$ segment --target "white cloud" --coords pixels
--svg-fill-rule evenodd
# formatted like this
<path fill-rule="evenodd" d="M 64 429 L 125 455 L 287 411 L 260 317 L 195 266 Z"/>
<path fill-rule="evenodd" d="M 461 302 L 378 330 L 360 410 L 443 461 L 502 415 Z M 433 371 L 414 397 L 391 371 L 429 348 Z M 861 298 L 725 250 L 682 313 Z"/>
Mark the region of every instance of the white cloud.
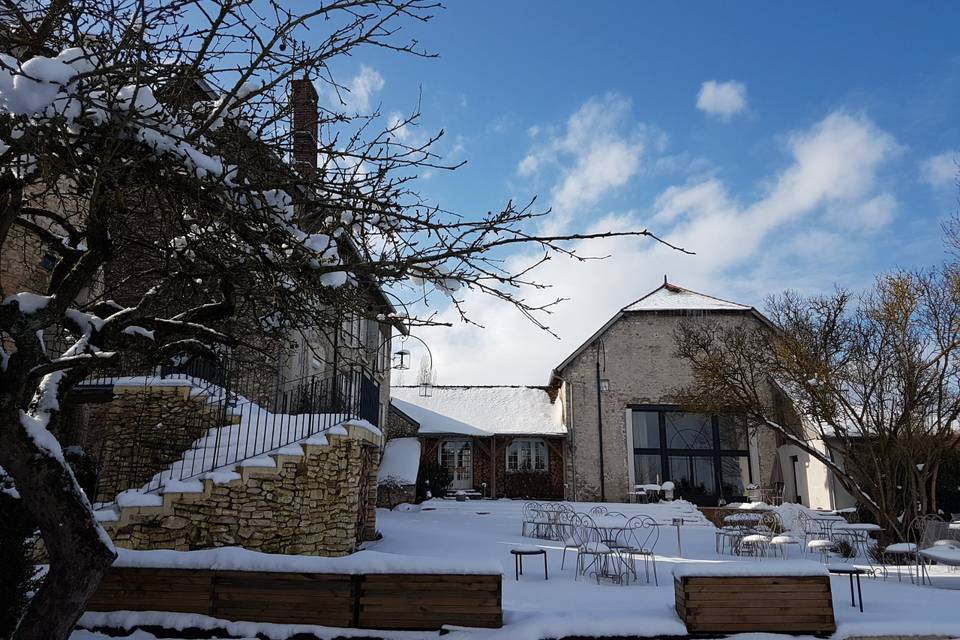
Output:
<path fill-rule="evenodd" d="M 549 225 L 552 232 L 562 229 L 578 214 L 593 208 L 611 191 L 623 186 L 639 171 L 646 138 L 651 136 L 647 128 L 638 126 L 630 119 L 631 101 L 614 93 L 588 101 L 569 117 L 563 129 L 541 140 L 539 128 L 530 128 L 532 137 L 537 137 L 539 141 L 519 162 L 516 173 L 527 178 L 549 167 L 557 168 L 560 177 L 552 189 L 550 205 L 554 213 Z"/>
<path fill-rule="evenodd" d="M 831 207 L 828 212 L 828 217 L 840 227 L 867 232 L 872 232 L 884 228 L 894 221 L 898 204 L 896 199 L 891 193 L 883 193 L 866 201 L 837 207 Z"/>
<path fill-rule="evenodd" d="M 697 99 L 696 107 L 707 114 L 723 120 L 728 120 L 747 108 L 746 84 L 735 81 L 718 82 L 712 80 L 702 83 Z"/>
<path fill-rule="evenodd" d="M 370 113 L 373 97 L 384 88 L 385 81 L 381 74 L 369 66 L 362 65 L 358 73 L 345 84 L 346 89 L 339 92 L 339 100 L 343 102 L 347 111 L 363 114 Z M 332 98 L 337 99 L 335 94 Z"/>
<path fill-rule="evenodd" d="M 960 162 L 960 151 L 947 151 L 931 157 L 922 162 L 920 168 L 920 176 L 923 181 L 935 189 L 943 189 L 956 188 L 958 175 L 958 162 Z"/>
<path fill-rule="evenodd" d="M 814 125 L 787 138 L 788 163 L 779 173 L 759 177 L 760 189 L 747 189 L 743 198 L 732 196 L 728 186 L 715 177 L 667 188 L 655 200 L 653 214 L 630 211 L 576 226 L 577 230 L 635 229 L 647 226 L 671 241 L 697 252 L 694 256 L 684 255 L 640 237 L 576 243 L 576 250 L 593 255 L 612 255 L 609 259 L 583 263 L 561 257 L 549 261 L 534 272 L 536 280 L 554 285 L 549 290 L 529 292 L 527 299 L 538 304 L 558 298 L 570 298 L 544 319 L 560 337 L 558 341 L 503 304 L 470 291 L 465 293 L 465 306 L 471 319 L 486 327 L 482 330 L 459 323 L 457 315 L 448 310 L 440 315 L 455 326 L 417 331 L 431 345 L 441 383 L 510 383 L 545 384 L 551 369 L 623 306 L 657 286 L 665 273 L 675 283 L 759 306 L 767 295 L 788 287 L 829 286 L 851 270 L 827 267 L 852 254 L 848 251 L 824 256 L 823 248 L 857 245 L 855 232 L 848 229 L 836 232 L 825 226 L 836 222 L 822 212 L 845 209 L 877 223 L 892 215 L 895 204 L 894 196 L 878 190 L 878 171 L 900 150 L 894 138 L 864 117 L 836 111 Z M 517 254 L 508 258 L 508 269 L 518 269 L 532 264 L 540 255 Z M 558 193 L 567 182 L 568 174 L 558 176 Z M 567 132 L 573 138 L 581 129 L 572 125 Z"/>

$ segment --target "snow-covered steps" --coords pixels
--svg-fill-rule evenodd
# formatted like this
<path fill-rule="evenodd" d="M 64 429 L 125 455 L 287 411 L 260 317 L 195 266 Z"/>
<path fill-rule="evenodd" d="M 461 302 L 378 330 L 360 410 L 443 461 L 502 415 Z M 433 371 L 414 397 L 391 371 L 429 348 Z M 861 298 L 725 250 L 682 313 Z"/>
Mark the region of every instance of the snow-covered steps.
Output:
<path fill-rule="evenodd" d="M 103 505 L 95 513 L 96 517 L 108 530 L 120 528 L 146 518 L 161 518 L 174 515 L 178 506 L 201 503 L 211 498 L 217 486 L 240 487 L 254 482 L 279 478 L 288 463 L 299 464 L 306 458 L 347 439 L 368 442 L 379 448 L 382 444 L 382 436 L 378 430 L 360 421 L 350 421 L 321 433 L 312 435 L 297 442 L 285 445 L 274 450 L 180 480 L 162 476 L 158 481 L 160 487 L 156 489 L 133 489 L 122 492 L 114 503 Z M 202 447 L 191 451 L 187 455 L 202 455 Z"/>

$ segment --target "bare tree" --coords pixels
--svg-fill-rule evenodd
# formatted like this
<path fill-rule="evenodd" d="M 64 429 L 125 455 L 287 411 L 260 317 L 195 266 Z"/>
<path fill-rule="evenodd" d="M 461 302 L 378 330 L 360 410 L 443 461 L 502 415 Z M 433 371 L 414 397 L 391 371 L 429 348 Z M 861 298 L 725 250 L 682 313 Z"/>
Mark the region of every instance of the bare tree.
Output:
<path fill-rule="evenodd" d="M 844 290 L 826 296 L 802 297 L 790 292 L 769 301 L 770 326 L 683 325 L 676 334 L 678 354 L 692 364 L 696 382 L 679 395 L 691 406 L 745 413 L 754 425 L 770 429 L 829 468 L 843 486 L 893 536 L 902 537 L 914 515 L 937 511 L 935 488 L 939 466 L 957 443 L 953 429 L 960 412 L 960 300 L 957 274 L 947 269 L 935 272 L 917 273 L 900 272 L 879 277 L 872 289 L 857 298 Z"/>
<path fill-rule="evenodd" d="M 16 1 L 0 4 L 0 248 L 7 256 L 38 244 L 53 257 L 53 269 L 39 291 L 0 291 L 0 464 L 12 477 L 43 538 L 51 567 L 14 637 L 46 640 L 66 638 L 115 553 L 63 456 L 57 437 L 61 405 L 73 386 L 93 372 L 205 353 L 239 344 L 253 334 L 280 338 L 292 331 L 325 331 L 347 311 L 385 320 L 364 302 L 363 290 L 376 286 L 404 299 L 406 309 L 418 309 L 427 291 L 441 291 L 470 320 L 456 293 L 466 287 L 499 298 L 542 327 L 552 304 L 534 305 L 524 299 L 524 290 L 544 287 L 528 269 L 511 273 L 500 259 L 509 247 L 539 247 L 544 261 L 557 254 L 586 260 L 569 249 L 568 240 L 622 235 L 652 238 L 648 231 L 542 236 L 534 231 L 544 212 L 511 203 L 485 215 L 460 215 L 426 203 L 413 188 L 418 170 L 449 167 L 431 150 L 440 133 L 421 144 L 405 143 L 404 128 L 417 125 L 418 114 L 380 126 L 379 114 L 353 114 L 345 105 L 347 87 L 336 79 L 337 62 L 363 46 L 428 57 L 417 41 L 401 39 L 404 24 L 427 22 L 439 5 L 432 0 L 332 0 L 295 14 L 275 0 L 76 0 Z M 319 165 L 291 166 L 288 93 L 292 83 L 313 77 L 325 98 L 314 140 Z M 413 326 L 438 324 L 429 308 L 404 320 Z M 47 337 L 63 336 L 67 348 L 54 350 Z"/>

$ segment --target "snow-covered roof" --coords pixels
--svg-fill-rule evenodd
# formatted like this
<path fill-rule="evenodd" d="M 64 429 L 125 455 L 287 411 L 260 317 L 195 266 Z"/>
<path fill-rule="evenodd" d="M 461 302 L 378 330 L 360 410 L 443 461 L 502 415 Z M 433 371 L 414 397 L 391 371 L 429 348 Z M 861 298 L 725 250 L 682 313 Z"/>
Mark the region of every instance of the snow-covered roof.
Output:
<path fill-rule="evenodd" d="M 749 311 L 751 307 L 697 292 L 665 282 L 663 285 L 629 305 L 623 308 L 623 312 L 678 310 Z"/>
<path fill-rule="evenodd" d="M 391 479 L 403 484 L 416 484 L 420 460 L 421 446 L 418 438 L 397 438 L 388 441 L 385 445 L 378 473 L 378 481 Z"/>
<path fill-rule="evenodd" d="M 485 436 L 496 435 L 566 435 L 566 429 L 562 422 L 562 409 L 561 404 L 552 402 L 547 390 L 542 387 L 514 386 L 434 386 L 430 388 L 431 396 L 420 396 L 420 386 L 395 386 L 391 388 L 392 401 L 396 407 L 420 424 L 419 434 L 455 434 Z"/>

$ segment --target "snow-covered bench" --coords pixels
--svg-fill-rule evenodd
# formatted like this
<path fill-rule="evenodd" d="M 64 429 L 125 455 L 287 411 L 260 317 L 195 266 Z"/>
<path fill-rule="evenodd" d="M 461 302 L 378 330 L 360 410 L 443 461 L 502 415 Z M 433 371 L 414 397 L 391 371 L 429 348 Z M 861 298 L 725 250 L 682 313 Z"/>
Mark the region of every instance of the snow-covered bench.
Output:
<path fill-rule="evenodd" d="M 756 632 L 816 634 L 832 633 L 836 629 L 833 610 L 829 574 L 825 566 L 811 561 L 794 561 L 736 562 L 708 562 L 684 564 L 674 568 L 676 610 L 690 634 Z"/>

